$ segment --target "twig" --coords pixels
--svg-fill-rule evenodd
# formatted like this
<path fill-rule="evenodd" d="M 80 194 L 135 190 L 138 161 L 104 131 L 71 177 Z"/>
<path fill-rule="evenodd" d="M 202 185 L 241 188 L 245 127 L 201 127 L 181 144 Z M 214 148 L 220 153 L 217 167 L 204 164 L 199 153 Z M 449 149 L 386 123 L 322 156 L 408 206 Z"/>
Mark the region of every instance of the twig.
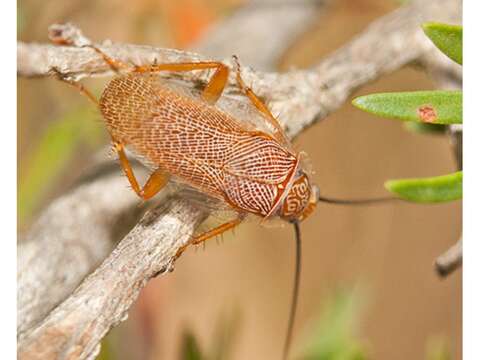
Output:
<path fill-rule="evenodd" d="M 192 47 L 192 49 L 212 58 L 226 58 L 235 53 L 242 61 L 258 70 L 269 71 L 277 64 L 286 50 L 305 30 L 316 22 L 321 21 L 320 13 L 324 13 L 331 0 L 273 0 L 268 1 L 262 0 L 253 0 L 217 25 L 212 27 L 200 41 Z M 248 29 L 248 36 L 246 36 L 246 29 Z M 282 24 L 277 27 L 273 24 Z"/>
<path fill-rule="evenodd" d="M 26 236 L 20 239 L 18 247 L 17 298 L 17 318 L 19 335 L 39 322 L 57 305 L 73 292 L 85 275 L 97 267 L 112 250 L 115 244 L 138 220 L 141 210 L 138 199 L 126 185 L 124 180 L 118 173 L 118 165 L 110 162 L 113 166 L 109 168 L 101 164 L 102 176 L 95 176 L 95 181 L 81 184 L 50 204 L 31 228 Z M 137 171 L 142 170 L 136 166 Z"/>
<path fill-rule="evenodd" d="M 436 259 L 435 263 L 435 267 L 439 276 L 444 277 L 448 276 L 455 270 L 461 266 L 463 257 L 462 254 L 462 238 L 459 241 L 443 254 Z"/>
<path fill-rule="evenodd" d="M 194 228 L 206 215 L 183 201 L 176 201 L 156 210 L 135 227 L 98 269 L 84 281 L 80 287 L 37 326 L 20 339 L 19 345 L 21 358 L 36 358 L 37 354 L 56 354 L 63 358 L 73 357 L 90 358 L 97 352 L 99 342 L 108 330 L 122 320 L 141 288 L 151 276 L 167 269 L 176 250 L 187 241 Z M 419 26 L 419 22 L 433 18 L 441 22 L 445 15 L 457 14 L 461 11 L 459 1 L 437 1 L 415 3 L 380 19 L 359 36 L 315 67 L 306 71 L 292 71 L 284 74 L 255 72 L 244 67 L 244 75 L 249 83 L 253 83 L 254 90 L 269 101 L 274 113 L 282 113 L 281 120 L 290 135 L 294 136 L 339 107 L 356 88 L 422 57 L 432 49 L 431 44 L 425 41 Z M 93 52 L 87 49 L 26 44 L 20 43 L 18 47 L 19 59 L 19 74 L 34 76 L 46 76 L 51 66 L 56 66 L 63 72 L 77 76 L 102 75 L 109 71 Z M 160 62 L 200 59 L 198 55 L 163 49 L 130 45 L 110 45 L 100 47 L 110 55 L 126 61 L 151 62 L 155 57 Z M 240 102 L 232 102 L 233 111 L 244 111 Z M 103 288 L 104 278 L 113 281 L 114 287 Z M 227 93 L 234 93 L 232 89 L 228 89 Z"/>
<path fill-rule="evenodd" d="M 39 322 L 57 305 L 67 297 L 79 284 L 110 252 L 114 243 L 121 239 L 119 229 L 134 225 L 120 217 L 110 228 L 103 231 L 103 227 L 98 227 L 98 231 L 84 234 L 84 229 L 91 229 L 91 225 L 98 223 L 94 197 L 83 197 L 80 192 L 73 190 L 53 202 L 44 212 L 25 237 L 29 241 L 20 241 L 18 247 L 18 335 L 22 338 L 23 332 Z M 257 29 L 248 35 L 243 31 L 238 31 L 238 24 L 250 22 L 252 16 L 257 17 L 256 8 L 261 7 L 262 14 L 269 11 L 275 13 L 277 21 L 286 25 L 270 42 L 275 42 L 277 50 L 285 50 L 294 39 L 289 30 L 297 34 L 311 25 L 315 18 L 311 15 L 325 9 L 324 3 L 320 1 L 299 0 L 289 7 L 295 6 L 295 11 L 303 13 L 304 17 L 298 16 L 293 21 L 288 11 L 277 11 L 278 3 L 264 3 L 258 0 L 242 7 L 233 14 L 232 19 L 228 18 L 215 26 L 215 31 L 225 37 L 230 33 L 231 39 L 227 44 L 235 44 L 235 50 L 239 54 L 249 53 L 256 46 L 258 56 L 252 64 L 273 68 L 278 55 L 267 54 L 262 48 L 263 39 L 272 34 L 266 26 Z M 126 214 L 138 214 L 138 203 L 118 172 L 118 165 L 111 162 L 105 162 L 103 152 L 99 159 L 104 163 L 94 168 L 107 173 L 113 166 L 118 176 L 115 180 L 103 179 L 98 183 L 84 183 L 81 191 L 101 194 L 102 198 L 111 196 L 101 208 L 103 219 L 116 219 L 119 211 L 123 209 Z M 69 24 L 53 25 L 49 28 L 49 37 L 55 44 L 81 46 L 93 43 L 79 29 Z M 30 63 L 40 67 L 46 59 L 54 61 L 61 48 L 54 47 L 51 54 L 21 51 L 22 45 L 18 47 L 19 75 L 25 74 L 25 65 Z M 219 38 L 209 36 L 194 47 L 213 56 L 218 54 L 210 44 Z M 60 260 L 70 258 L 72 254 L 78 253 L 78 248 L 82 248 L 85 254 L 97 254 L 91 259 L 77 255 L 77 261 L 68 262 Z M 117 199 L 131 199 L 130 205 L 123 208 L 121 203 L 117 203 Z M 72 205 L 72 209 L 57 205 L 66 202 Z M 76 213 L 76 209 L 83 209 L 80 215 Z M 223 46 L 222 51 L 228 52 L 228 47 Z M 248 43 L 242 39 L 248 37 Z M 53 222 L 58 226 L 50 226 Z"/>
<path fill-rule="evenodd" d="M 462 88 L 462 67 L 454 62 L 446 56 L 426 57 L 423 65 L 430 74 L 440 88 L 451 90 L 457 90 Z M 435 268 L 439 276 L 446 277 L 462 265 L 462 238 L 457 243 L 436 259 L 435 264 Z M 454 156 L 456 161 L 457 170 L 462 170 L 463 166 L 463 124 L 455 124 L 449 125 L 446 132 L 449 138 Z M 436 53 L 440 53 L 439 49 Z"/>
<path fill-rule="evenodd" d="M 414 61 L 442 56 L 436 53 L 434 46 L 424 35 L 419 25 L 426 19 L 434 18 L 441 20 L 448 14 L 448 20 L 455 16 L 459 17 L 460 1 L 441 1 L 437 0 L 429 2 L 419 2 L 398 10 L 373 23 L 367 30 L 313 68 L 307 71 L 293 70 L 286 73 L 266 73 L 255 71 L 247 67 L 243 67 L 243 76 L 259 95 L 267 100 L 273 113 L 281 114 L 280 120 L 285 127 L 288 134 L 292 137 L 341 106 L 352 92 L 358 87 Z M 88 76 L 102 76 L 111 74 L 110 69 L 91 48 L 61 47 L 51 45 L 19 43 L 17 48 L 18 64 L 18 74 L 24 76 L 49 76 L 53 67 L 66 74 L 78 79 Z M 137 64 L 170 62 L 208 60 L 201 55 L 169 49 L 156 48 L 145 46 L 112 44 L 98 46 L 113 58 Z M 198 79 L 198 75 L 186 74 L 169 74 L 168 76 L 187 80 Z M 235 86 L 226 89 L 226 94 L 236 93 Z"/>
<path fill-rule="evenodd" d="M 172 268 L 172 259 L 179 245 L 187 243 L 194 229 L 203 219 L 205 215 L 184 200 L 178 199 L 176 201 L 168 202 L 146 214 L 95 272 L 88 277 L 75 291 L 72 295 L 53 311 L 47 317 L 22 343 L 19 354 L 20 359 L 94 358 L 98 354 L 100 341 L 111 327 L 126 319 L 128 310 L 149 279 Z"/>

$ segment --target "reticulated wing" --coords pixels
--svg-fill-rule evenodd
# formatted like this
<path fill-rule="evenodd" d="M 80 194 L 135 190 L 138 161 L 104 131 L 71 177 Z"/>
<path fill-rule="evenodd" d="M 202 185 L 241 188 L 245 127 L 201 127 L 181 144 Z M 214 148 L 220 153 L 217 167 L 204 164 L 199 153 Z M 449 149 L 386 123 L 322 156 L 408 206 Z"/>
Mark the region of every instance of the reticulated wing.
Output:
<path fill-rule="evenodd" d="M 275 132 L 275 130 L 267 119 L 265 115 L 257 109 L 245 95 L 241 94 L 227 94 L 225 91 L 215 104 L 215 107 L 227 114 L 239 122 L 245 131 L 261 131 L 273 137 Z M 182 80 L 157 78 L 156 80 L 161 87 L 167 88 L 183 96 L 202 101 L 204 101 L 201 96 L 203 89 L 193 86 L 191 82 L 186 82 Z"/>
<path fill-rule="evenodd" d="M 232 146 L 232 150 L 231 155 L 226 162 L 224 169 L 225 172 L 235 176 L 266 184 L 280 184 L 284 182 L 296 165 L 297 160 L 296 156 L 275 141 L 269 137 L 261 133 L 254 134 L 250 133 L 240 137 Z"/>
<path fill-rule="evenodd" d="M 100 106 L 110 132 L 115 139 L 128 146 L 143 159 L 147 165 L 161 167 L 171 174 L 180 178 L 187 183 L 219 197 L 223 194 L 219 189 L 221 168 L 234 139 L 228 134 L 242 130 L 240 126 L 230 117 L 196 97 L 193 91 L 188 95 L 173 86 L 162 86 L 163 82 L 156 77 L 129 75 L 113 79 L 102 95 Z"/>
<path fill-rule="evenodd" d="M 219 199 L 225 196 L 230 200 L 231 204 L 248 211 L 264 214 L 269 212 L 277 196 L 278 186 L 285 181 L 296 165 L 296 156 L 288 149 L 263 132 L 258 131 L 249 123 L 245 123 L 198 98 L 196 93 L 192 92 L 188 95 L 174 86 L 163 86 L 161 81 L 154 77 L 130 75 L 113 79 L 102 96 L 100 106 L 110 131 L 115 138 L 130 146 L 150 164 L 156 165 L 188 185 Z"/>
<path fill-rule="evenodd" d="M 225 178 L 224 186 L 225 195 L 229 202 L 246 211 L 265 216 L 269 213 L 273 206 L 279 190 L 277 185 L 267 184 L 254 181 L 226 173 Z"/>

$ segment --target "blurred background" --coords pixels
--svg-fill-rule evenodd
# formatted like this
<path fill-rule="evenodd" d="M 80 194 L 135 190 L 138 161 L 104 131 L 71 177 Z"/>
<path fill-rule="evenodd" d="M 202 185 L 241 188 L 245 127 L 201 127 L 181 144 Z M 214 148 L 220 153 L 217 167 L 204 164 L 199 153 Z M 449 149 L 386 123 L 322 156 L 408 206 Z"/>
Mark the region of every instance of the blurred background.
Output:
<path fill-rule="evenodd" d="M 324 204 L 302 225 L 304 255 L 298 315 L 295 327 L 292 354 L 298 358 L 325 359 L 461 359 L 462 270 L 443 280 L 439 279 L 433 269 L 433 260 L 455 242 L 461 233 L 461 202 L 453 202 L 435 206 L 403 204 L 351 208 Z M 174 272 L 150 281 L 126 321 L 109 334 L 102 346 L 101 359 L 165 359 L 188 358 L 186 353 L 197 348 L 209 359 L 271 359 L 280 357 L 285 334 L 292 287 L 294 252 L 293 228 L 260 227 L 255 223 L 248 223 L 225 235 L 221 244 L 208 243 L 205 251 L 190 249 L 179 261 Z M 314 180 L 326 196 L 352 198 L 387 195 L 382 182 L 392 178 L 433 176 L 454 171 L 456 166 L 448 138 L 440 135 L 418 135 L 405 130 L 401 123 L 375 118 L 347 104 L 295 140 L 295 147 L 308 152 L 314 171 Z M 24 232 L 49 201 L 61 194 L 88 169 L 93 155 L 109 141 L 98 113 L 82 96 L 54 79 L 18 79 L 18 232 Z M 47 28 L 52 23 L 69 21 L 75 23 L 92 39 L 188 49 L 205 34 L 209 26 L 228 16 L 247 0 L 138 0 L 127 4 L 119 0 L 69 0 L 19 0 L 18 5 L 18 39 L 24 41 L 47 42 Z M 282 57 L 278 70 L 308 67 L 339 47 L 377 18 L 399 6 L 403 2 L 392 0 L 331 0 L 326 12 Z M 361 89 L 355 96 L 374 92 L 431 89 L 435 84 L 423 73 L 407 67 Z M 107 79 L 89 80 L 84 82 L 99 95 Z"/>

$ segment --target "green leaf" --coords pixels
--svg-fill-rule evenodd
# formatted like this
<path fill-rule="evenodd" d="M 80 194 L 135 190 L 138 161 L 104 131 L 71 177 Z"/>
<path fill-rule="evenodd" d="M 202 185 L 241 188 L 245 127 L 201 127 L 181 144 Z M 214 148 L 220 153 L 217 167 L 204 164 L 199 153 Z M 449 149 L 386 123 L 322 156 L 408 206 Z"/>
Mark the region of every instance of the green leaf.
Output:
<path fill-rule="evenodd" d="M 409 121 L 410 122 L 405 122 L 404 125 L 405 129 L 411 132 L 422 134 L 439 134 L 444 135 L 446 131 L 446 126 L 441 124 L 432 124 L 415 122 Z"/>
<path fill-rule="evenodd" d="M 210 360 L 225 360 L 231 358 L 233 343 L 234 345 L 234 339 L 236 336 L 238 326 L 240 319 L 240 314 L 237 310 L 226 317 L 223 314 L 218 321 L 213 334 L 212 339 L 212 344 L 209 349 L 206 353 L 206 358 Z"/>
<path fill-rule="evenodd" d="M 357 290 L 359 289 L 337 290 L 326 302 L 311 334 L 310 338 L 303 351 L 302 360 L 363 360 L 367 359 L 367 353 L 365 344 L 356 338 L 355 333 L 358 327 L 357 320 L 363 304 L 362 293 Z"/>
<path fill-rule="evenodd" d="M 18 208 L 18 221 L 20 225 L 25 222 L 53 184 L 58 174 L 67 167 L 75 152 L 80 145 L 86 144 L 93 147 L 99 143 L 103 132 L 101 127 L 93 119 L 94 113 L 90 108 L 82 107 L 69 112 L 49 126 L 44 133 L 39 135 L 39 140 L 32 148 L 24 162 L 25 171 L 19 182 L 17 198 Z"/>
<path fill-rule="evenodd" d="M 437 336 L 431 336 L 427 339 L 426 350 L 426 360 L 452 360 L 452 355 L 450 349 L 448 345 L 448 339 L 443 336 Z"/>
<path fill-rule="evenodd" d="M 183 336 L 182 340 L 180 360 L 200 360 L 204 359 L 198 343 L 194 335 L 190 331 L 186 331 Z"/>
<path fill-rule="evenodd" d="M 462 64 L 462 50 L 463 28 L 462 26 L 444 24 L 440 23 L 432 23 L 424 23 L 422 26 L 425 33 L 437 47 L 439 49 L 450 58 L 459 64 Z"/>
<path fill-rule="evenodd" d="M 358 97 L 353 100 L 352 104 L 362 110 L 379 116 L 406 121 L 413 121 L 432 124 L 449 124 L 462 123 L 462 91 L 416 91 L 414 92 L 402 92 L 380 93 Z"/>
<path fill-rule="evenodd" d="M 385 187 L 391 192 L 397 195 L 402 199 L 409 201 L 421 203 L 432 203 L 450 201 L 460 199 L 462 198 L 462 183 L 463 175 L 461 171 L 450 174 L 428 178 L 404 179 L 390 180 L 385 183 Z"/>
<path fill-rule="evenodd" d="M 17 4 L 17 37 L 19 37 L 22 32 L 24 28 L 26 23 L 25 18 L 25 14 L 22 7 Z"/>
<path fill-rule="evenodd" d="M 96 360 L 114 360 L 115 358 L 113 351 L 112 345 L 110 343 L 109 337 L 105 337 L 101 342 L 101 345 L 100 352 L 96 358 Z"/>

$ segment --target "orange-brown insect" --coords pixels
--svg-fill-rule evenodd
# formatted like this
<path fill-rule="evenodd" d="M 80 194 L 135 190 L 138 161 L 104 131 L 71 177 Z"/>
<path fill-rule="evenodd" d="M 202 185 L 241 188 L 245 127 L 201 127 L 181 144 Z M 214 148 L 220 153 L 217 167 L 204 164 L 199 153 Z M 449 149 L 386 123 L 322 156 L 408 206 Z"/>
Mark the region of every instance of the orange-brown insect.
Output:
<path fill-rule="evenodd" d="M 292 150 L 292 146 L 276 119 L 250 88 L 245 86 L 238 65 L 236 72 L 238 86 L 250 100 L 273 131 L 258 130 L 253 123 L 239 120 L 225 111 L 215 106 L 227 82 L 229 70 L 222 62 L 203 62 L 160 64 L 132 67 L 109 57 L 98 49 L 92 46 L 114 70 L 128 69 L 130 74 L 117 76 L 107 85 L 99 101 L 80 84 L 62 78 L 77 87 L 98 105 L 112 139 L 114 149 L 118 154 L 121 165 L 134 191 L 144 200 L 151 198 L 173 177 L 195 189 L 227 204 L 239 214 L 237 218 L 195 238 L 191 243 L 198 244 L 239 224 L 248 213 L 267 219 L 278 217 L 288 221 L 302 220 L 312 212 L 317 200 L 308 176 L 302 168 L 299 154 Z M 160 71 L 191 71 L 215 68 L 215 72 L 199 97 L 150 74 Z M 154 170 L 143 187 L 139 186 L 124 150 L 127 146 Z"/>
<path fill-rule="evenodd" d="M 340 200 L 320 196 L 317 187 L 312 185 L 301 163 L 300 154 L 293 150 L 290 142 L 277 121 L 266 106 L 242 80 L 239 64 L 235 56 L 237 86 L 248 98 L 256 110 L 251 119 L 238 118 L 217 104 L 228 80 L 229 68 L 221 62 L 202 62 L 157 64 L 133 67 L 111 58 L 94 46 L 90 46 L 117 72 L 122 69 L 128 70 L 128 74 L 115 77 L 106 87 L 99 101 L 79 83 L 68 79 L 56 70 L 52 69 L 60 79 L 76 87 L 99 107 L 111 136 L 114 150 L 118 155 L 123 170 L 135 193 L 144 200 L 150 199 L 166 185 L 169 179 L 178 181 L 224 204 L 235 212 L 235 218 L 193 238 L 189 244 L 199 244 L 240 224 L 249 213 L 265 219 L 280 218 L 294 224 L 296 237 L 296 262 L 293 297 L 283 355 L 286 359 L 291 338 L 298 294 L 300 273 L 300 239 L 299 222 L 307 217 L 314 209 L 318 201 L 335 204 L 358 205 L 390 201 L 396 198 L 386 198 L 359 200 Z M 202 92 L 190 90 L 152 75 L 160 71 L 191 71 L 209 69 L 216 70 Z M 143 187 L 139 186 L 125 152 L 127 146 L 153 171 Z M 177 259 L 187 247 L 183 246 L 177 253 Z"/>
<path fill-rule="evenodd" d="M 116 76 L 106 87 L 99 101 L 79 83 L 62 78 L 75 86 L 97 104 L 102 114 L 124 171 L 134 191 L 144 200 L 151 198 L 166 184 L 171 177 L 226 204 L 237 213 L 237 217 L 192 239 L 191 244 L 198 244 L 240 224 L 247 214 L 254 214 L 265 220 L 277 217 L 295 223 L 303 219 L 311 213 L 317 201 L 316 192 L 302 166 L 299 154 L 293 150 L 290 142 L 275 118 L 250 88 L 244 85 L 237 60 L 236 78 L 238 86 L 257 110 L 265 126 L 259 127 L 253 122 L 239 120 L 216 105 L 228 80 L 229 68 L 220 62 L 175 63 L 132 67 L 111 58 L 96 48 L 92 46 L 114 70 L 129 69 L 129 74 Z M 151 74 L 160 71 L 190 71 L 214 69 L 214 74 L 200 95 L 184 89 Z M 140 188 L 124 150 L 127 146 L 154 170 L 144 186 Z M 297 264 L 296 282 L 290 322 L 292 323 L 298 288 L 299 264 Z M 299 256 L 299 234 L 296 225 L 297 235 L 297 260 Z M 291 335 L 291 323 L 287 338 L 286 351 Z M 184 251 L 184 247 L 179 250 L 177 257 Z"/>

